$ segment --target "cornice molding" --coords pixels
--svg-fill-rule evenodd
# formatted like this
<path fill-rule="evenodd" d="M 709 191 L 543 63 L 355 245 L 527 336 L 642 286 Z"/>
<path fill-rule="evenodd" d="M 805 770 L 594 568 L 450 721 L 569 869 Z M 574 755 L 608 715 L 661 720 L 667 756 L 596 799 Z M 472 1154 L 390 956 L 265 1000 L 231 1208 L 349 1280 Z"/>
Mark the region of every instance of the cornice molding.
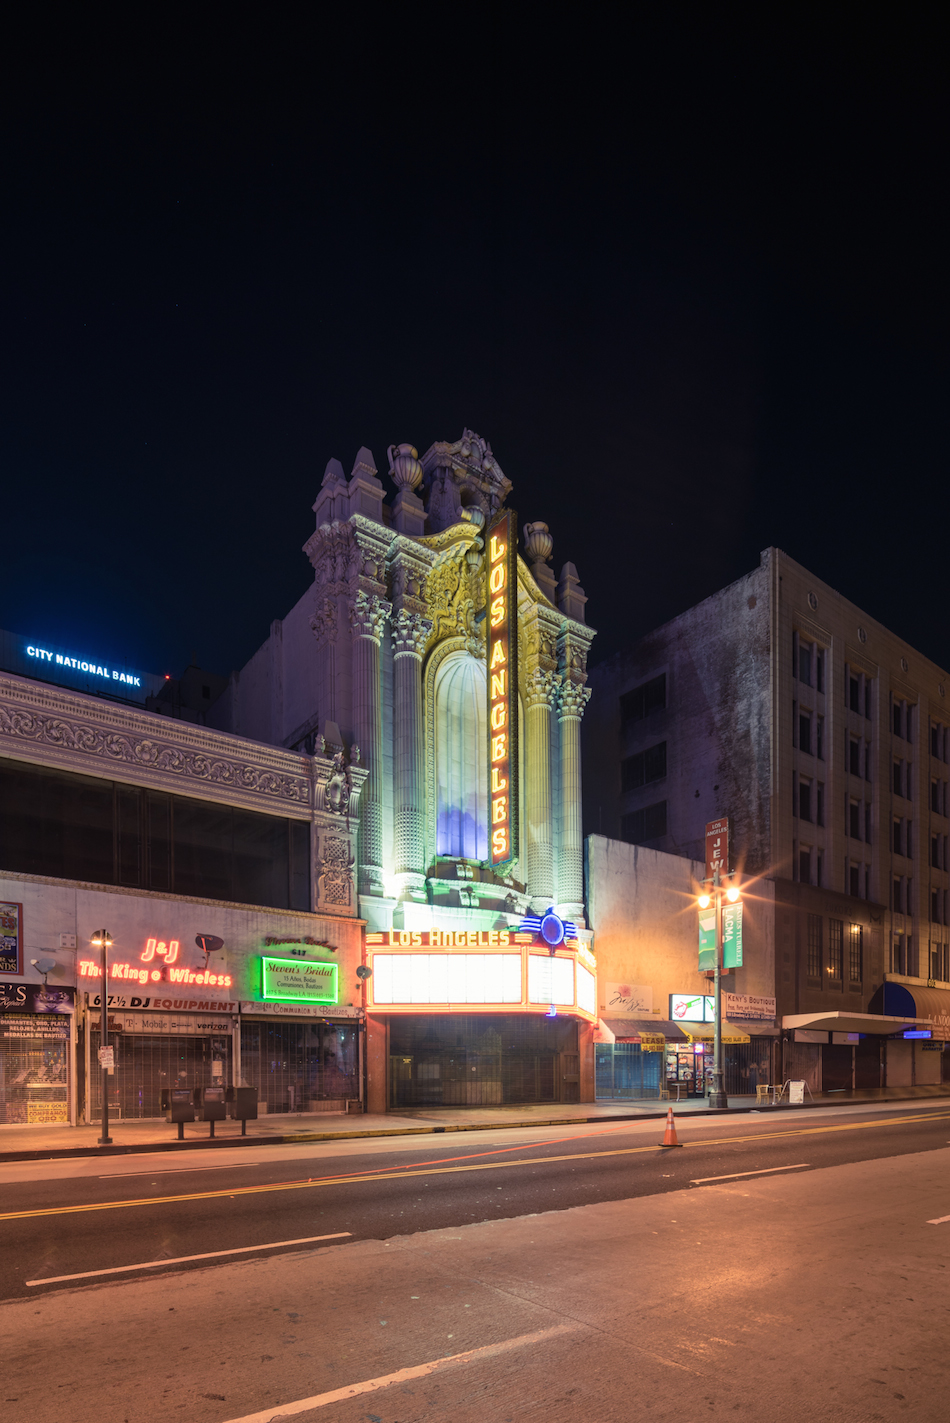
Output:
<path fill-rule="evenodd" d="M 313 807 L 311 758 L 203 727 L 37 683 L 9 674 L 0 675 L 0 755 L 39 764 L 300 819 L 310 819 Z"/>

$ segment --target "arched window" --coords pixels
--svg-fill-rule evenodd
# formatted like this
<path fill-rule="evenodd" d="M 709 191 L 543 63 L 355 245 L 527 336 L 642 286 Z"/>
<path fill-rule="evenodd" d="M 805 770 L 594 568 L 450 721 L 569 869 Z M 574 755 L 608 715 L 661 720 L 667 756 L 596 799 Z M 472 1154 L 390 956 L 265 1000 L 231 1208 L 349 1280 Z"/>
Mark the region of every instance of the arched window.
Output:
<path fill-rule="evenodd" d="M 462 651 L 449 656 L 438 670 L 435 692 L 436 782 L 436 851 L 437 855 L 484 860 L 488 854 L 486 670 L 482 661 Z"/>

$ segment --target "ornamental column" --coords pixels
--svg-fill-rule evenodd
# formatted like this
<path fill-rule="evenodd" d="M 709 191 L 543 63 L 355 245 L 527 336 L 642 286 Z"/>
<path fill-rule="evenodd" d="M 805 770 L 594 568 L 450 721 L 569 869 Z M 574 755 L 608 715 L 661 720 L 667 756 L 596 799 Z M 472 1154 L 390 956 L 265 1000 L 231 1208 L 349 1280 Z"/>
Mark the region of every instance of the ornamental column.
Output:
<path fill-rule="evenodd" d="M 565 680 L 561 684 L 558 702 L 560 741 L 560 846 L 557 893 L 559 910 L 567 918 L 582 921 L 584 912 L 581 783 L 580 723 L 584 708 L 590 696 L 590 688 Z"/>
<path fill-rule="evenodd" d="M 392 605 L 375 595 L 360 591 L 349 603 L 350 623 L 353 636 L 352 680 L 354 728 L 368 773 L 362 796 L 360 824 L 359 894 L 383 896 L 382 839 L 382 717 L 380 683 L 380 644 L 385 623 Z"/>
<path fill-rule="evenodd" d="M 526 866 L 527 888 L 533 912 L 541 912 L 554 904 L 554 811 L 552 799 L 551 754 L 551 724 L 553 708 L 557 699 L 557 676 L 552 672 L 537 668 L 522 687 L 527 727 L 527 784 L 523 798 L 526 836 Z"/>
<path fill-rule="evenodd" d="M 425 898 L 425 817 L 422 659 L 433 623 L 420 614 L 401 609 L 392 618 L 392 632 L 394 668 L 394 862 L 400 891 L 407 891 L 410 898 Z"/>

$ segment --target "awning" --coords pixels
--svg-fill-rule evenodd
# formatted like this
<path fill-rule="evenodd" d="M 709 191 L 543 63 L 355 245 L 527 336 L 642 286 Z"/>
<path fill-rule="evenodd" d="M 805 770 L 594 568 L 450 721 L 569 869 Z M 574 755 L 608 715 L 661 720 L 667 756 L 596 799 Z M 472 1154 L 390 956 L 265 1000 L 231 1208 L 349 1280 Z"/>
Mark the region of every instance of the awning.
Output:
<path fill-rule="evenodd" d="M 909 1028 L 930 1026 L 929 1020 L 912 1016 L 886 1016 L 879 1014 L 833 1011 L 790 1015 L 782 1017 L 782 1027 L 787 1030 L 800 1029 L 812 1029 L 822 1031 L 862 1033 L 872 1035 L 890 1036 Z"/>
<path fill-rule="evenodd" d="M 918 1023 L 921 1018 L 929 1020 L 926 1025 L 932 1025 L 934 1038 L 950 1042 L 950 990 L 927 987 L 887 979 L 871 1000 L 870 1008 L 879 1010 L 882 1014 L 899 1015 L 906 1014 L 915 1016 Z"/>
<path fill-rule="evenodd" d="M 603 1018 L 599 1021 L 605 1026 L 618 1042 L 639 1042 L 641 1035 L 652 1037 L 661 1035 L 668 1041 L 685 1042 L 687 1039 L 678 1022 L 653 1018 L 646 1020 L 631 1018 Z"/>
<path fill-rule="evenodd" d="M 715 1023 L 705 1023 L 682 1021 L 679 1025 L 691 1041 L 712 1041 L 715 1036 Z M 723 1020 L 721 1037 L 722 1043 L 733 1044 L 742 1044 L 751 1042 L 750 1036 L 741 1029 L 727 1020 Z"/>

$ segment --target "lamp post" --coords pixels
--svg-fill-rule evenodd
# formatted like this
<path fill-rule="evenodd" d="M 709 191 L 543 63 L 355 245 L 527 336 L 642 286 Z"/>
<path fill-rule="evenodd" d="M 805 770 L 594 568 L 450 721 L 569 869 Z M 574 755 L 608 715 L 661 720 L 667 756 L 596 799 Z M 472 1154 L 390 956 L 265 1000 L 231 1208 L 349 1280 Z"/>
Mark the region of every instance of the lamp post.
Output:
<path fill-rule="evenodd" d="M 108 1069 L 102 1060 L 102 1049 L 108 1047 L 108 950 L 112 944 L 112 937 L 108 930 L 95 931 L 91 941 L 92 946 L 101 948 L 102 964 L 102 980 L 100 996 L 101 1017 L 100 1022 L 101 1100 L 101 1130 L 99 1144 L 104 1145 L 112 1144 L 112 1139 L 109 1134 Z"/>
<path fill-rule="evenodd" d="M 722 913 L 723 895 L 731 904 L 740 900 L 740 889 L 734 884 L 730 884 L 724 891 L 721 880 L 721 874 L 718 868 L 714 872 L 712 883 L 712 893 L 705 892 L 699 896 L 698 904 L 701 909 L 707 908 L 714 896 L 715 902 L 715 918 L 716 940 L 714 974 L 714 1055 L 712 1074 L 712 1083 L 709 1094 L 708 1102 L 710 1109 L 728 1109 L 728 1100 L 724 1085 L 722 1026 L 722 1000 L 721 983 L 723 952 L 723 932 Z"/>

